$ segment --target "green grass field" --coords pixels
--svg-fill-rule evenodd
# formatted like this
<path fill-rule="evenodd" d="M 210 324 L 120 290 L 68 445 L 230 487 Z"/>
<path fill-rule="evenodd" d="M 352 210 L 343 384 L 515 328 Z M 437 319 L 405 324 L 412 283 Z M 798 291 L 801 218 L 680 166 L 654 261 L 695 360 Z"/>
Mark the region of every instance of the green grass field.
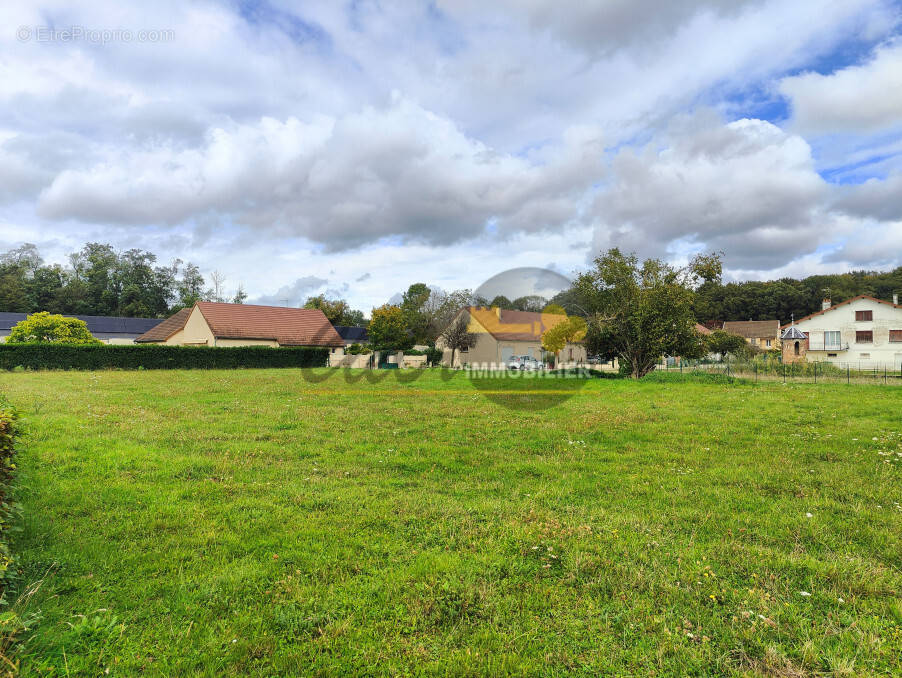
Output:
<path fill-rule="evenodd" d="M 23 411 L 27 432 L 19 458 L 24 527 L 15 544 L 23 569 L 17 609 L 30 623 L 9 651 L 24 675 L 485 675 L 902 675 L 902 388 L 882 387 L 593 380 L 551 409 L 534 409 L 570 386 L 562 380 L 485 381 L 476 388 L 461 374 L 446 382 L 432 371 L 415 382 L 347 383 L 340 376 L 312 385 L 296 369 L 190 372 L 3 373 L 0 388 Z"/>

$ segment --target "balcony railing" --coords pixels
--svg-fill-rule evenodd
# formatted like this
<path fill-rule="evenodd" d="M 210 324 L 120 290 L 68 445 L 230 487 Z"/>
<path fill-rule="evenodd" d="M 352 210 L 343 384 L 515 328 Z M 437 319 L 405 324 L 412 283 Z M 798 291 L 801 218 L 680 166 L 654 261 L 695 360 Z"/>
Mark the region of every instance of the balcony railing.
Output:
<path fill-rule="evenodd" d="M 809 340 L 808 351 L 845 351 L 849 350 L 849 342 L 844 342 L 835 343 L 827 342 L 818 342 Z"/>

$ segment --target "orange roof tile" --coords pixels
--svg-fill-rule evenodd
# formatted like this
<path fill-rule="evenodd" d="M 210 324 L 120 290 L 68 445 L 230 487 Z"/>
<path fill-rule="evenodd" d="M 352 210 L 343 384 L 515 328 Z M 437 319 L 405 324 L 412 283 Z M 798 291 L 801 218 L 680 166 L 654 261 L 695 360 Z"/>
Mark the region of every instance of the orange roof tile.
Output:
<path fill-rule="evenodd" d="M 135 343 L 158 342 L 164 342 L 177 332 L 183 328 L 193 308 L 183 308 L 168 318 L 135 339 Z"/>
<path fill-rule="evenodd" d="M 499 309 L 488 307 L 469 307 L 465 309 L 473 320 L 477 321 L 486 331 L 499 341 L 529 341 L 540 342 L 543 333 L 566 319 L 567 315 Z"/>
<path fill-rule="evenodd" d="M 342 347 L 344 342 L 321 310 L 256 305 L 209 302 L 197 302 L 197 306 L 216 338 L 241 339 L 265 339 L 274 340 L 283 346 L 319 346 Z"/>

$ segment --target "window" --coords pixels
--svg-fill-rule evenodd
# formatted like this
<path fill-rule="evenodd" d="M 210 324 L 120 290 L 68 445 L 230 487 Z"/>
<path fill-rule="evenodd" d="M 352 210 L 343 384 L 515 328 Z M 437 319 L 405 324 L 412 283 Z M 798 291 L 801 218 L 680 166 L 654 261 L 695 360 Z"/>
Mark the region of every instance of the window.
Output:
<path fill-rule="evenodd" d="M 825 348 L 829 349 L 832 348 L 839 348 L 841 344 L 841 335 L 840 331 L 825 331 L 824 336 Z"/>
<path fill-rule="evenodd" d="M 873 331 L 856 331 L 856 343 L 873 343 Z"/>
<path fill-rule="evenodd" d="M 865 310 L 863 311 L 855 311 L 855 321 L 873 321 L 873 310 Z"/>
<path fill-rule="evenodd" d="M 837 357 L 837 354 L 835 353 L 828 353 L 827 356 L 830 357 Z"/>
<path fill-rule="evenodd" d="M 772 341 L 769 339 L 767 339 L 766 342 L 766 347 L 769 348 L 772 346 Z"/>
<path fill-rule="evenodd" d="M 898 342 L 902 342 L 902 330 L 889 330 L 889 341 L 894 343 Z"/>
<path fill-rule="evenodd" d="M 749 338 L 748 341 L 749 344 L 753 346 L 756 346 L 757 344 L 757 339 L 755 338 Z"/>
<path fill-rule="evenodd" d="M 861 353 L 859 357 L 862 359 L 868 359 L 870 358 L 870 354 L 868 353 Z"/>

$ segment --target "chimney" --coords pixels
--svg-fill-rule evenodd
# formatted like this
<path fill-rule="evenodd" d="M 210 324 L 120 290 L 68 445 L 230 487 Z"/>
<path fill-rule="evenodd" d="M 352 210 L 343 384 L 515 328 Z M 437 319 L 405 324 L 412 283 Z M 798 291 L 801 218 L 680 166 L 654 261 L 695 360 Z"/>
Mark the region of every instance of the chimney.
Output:
<path fill-rule="evenodd" d="M 827 310 L 827 309 L 831 308 L 831 299 L 829 298 L 824 298 L 822 302 L 822 310 Z"/>
<path fill-rule="evenodd" d="M 892 300 L 894 305 L 898 305 L 899 303 L 898 298 L 898 294 L 893 294 Z"/>

